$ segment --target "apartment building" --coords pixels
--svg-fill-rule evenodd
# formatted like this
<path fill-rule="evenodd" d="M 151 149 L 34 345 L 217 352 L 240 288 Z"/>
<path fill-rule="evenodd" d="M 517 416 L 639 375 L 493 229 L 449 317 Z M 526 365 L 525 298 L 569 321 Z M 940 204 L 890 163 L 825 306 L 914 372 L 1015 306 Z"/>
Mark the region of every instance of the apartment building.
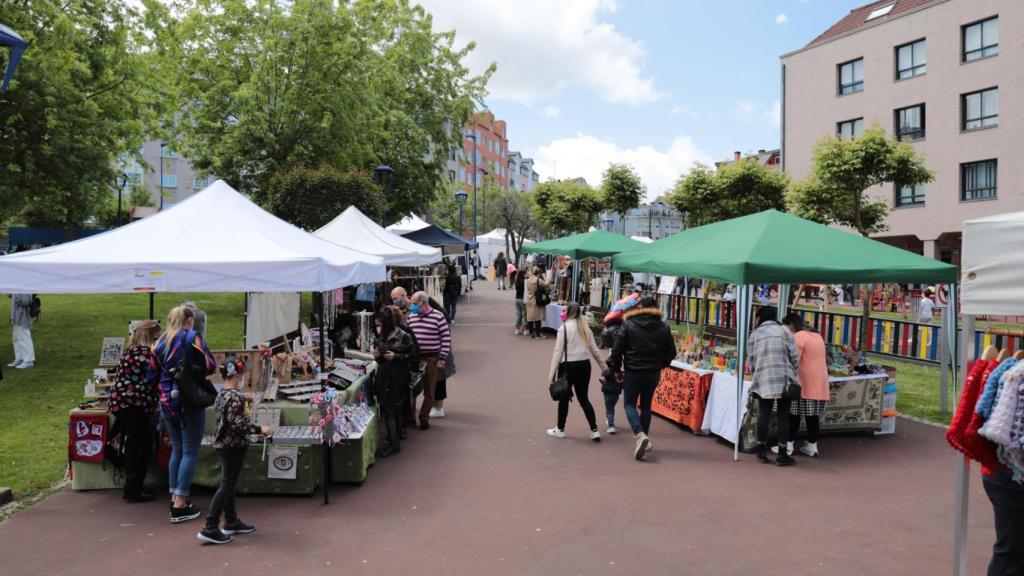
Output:
<path fill-rule="evenodd" d="M 490 111 L 475 113 L 472 119 L 465 127 L 462 147 L 450 150 L 446 168 L 448 181 L 455 187 L 456 183 L 464 191 L 471 192 L 473 188 L 475 168 L 478 185 L 490 176 L 503 190 L 517 190 L 523 192 L 531 190 L 539 183 L 540 178 L 534 169 L 534 161 L 518 152 L 510 151 L 507 133 L 507 122 L 496 119 Z M 474 166 L 474 153 L 476 161 Z"/>
<path fill-rule="evenodd" d="M 853 139 L 867 127 L 877 123 L 893 136 L 911 143 L 935 174 L 934 182 L 914 187 L 886 185 L 870 191 L 893 206 L 887 220 L 889 229 L 875 238 L 931 257 L 958 264 L 963 220 L 1024 209 L 1024 139 L 1020 136 L 1024 123 L 1024 2 L 1018 0 L 882 0 L 858 7 L 804 47 L 782 56 L 782 168 L 798 181 L 810 173 L 814 144 L 827 134 Z"/>
<path fill-rule="evenodd" d="M 612 232 L 623 233 L 627 236 L 640 236 L 658 240 L 682 231 L 684 227 L 682 215 L 672 206 L 666 203 L 662 195 L 650 202 L 628 211 L 625 216 L 615 212 L 604 212 L 598 217 L 602 228 Z"/>
<path fill-rule="evenodd" d="M 530 158 L 524 158 L 519 152 L 514 151 L 509 154 L 509 172 L 510 176 L 509 185 L 509 189 L 525 193 L 531 191 L 539 182 L 539 175 L 534 169 L 534 161 Z"/>
<path fill-rule="evenodd" d="M 126 162 L 122 168 L 127 176 L 128 185 L 142 185 L 151 192 L 155 205 L 160 206 L 160 193 L 162 189 L 164 199 L 163 206 L 166 208 L 183 200 L 208 186 L 214 179 L 209 176 L 200 176 L 193 168 L 189 159 L 181 156 L 170 147 L 156 140 L 144 142 L 141 153 L 146 165 L 134 160 Z"/>
<path fill-rule="evenodd" d="M 733 159 L 724 161 L 716 162 L 715 166 L 717 170 L 721 170 L 722 168 L 736 164 L 744 160 L 755 159 L 761 166 L 770 171 L 776 171 L 781 170 L 781 149 L 767 150 L 761 149 L 755 154 L 748 154 L 745 156 L 739 151 L 735 151 Z"/>

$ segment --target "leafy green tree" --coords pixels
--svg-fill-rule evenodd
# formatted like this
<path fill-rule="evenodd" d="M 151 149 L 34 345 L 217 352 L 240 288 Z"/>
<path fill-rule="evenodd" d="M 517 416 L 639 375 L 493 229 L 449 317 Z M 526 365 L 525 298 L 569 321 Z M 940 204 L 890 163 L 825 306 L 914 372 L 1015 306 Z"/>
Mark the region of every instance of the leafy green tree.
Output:
<path fill-rule="evenodd" d="M 528 237 L 537 235 L 537 228 L 533 213 L 532 195 L 525 194 L 512 190 L 503 192 L 494 199 L 493 208 L 495 219 L 495 227 L 505 229 L 506 254 L 510 262 L 519 264 L 519 259 L 524 242 Z"/>
<path fill-rule="evenodd" d="M 181 0 L 169 8 L 158 0 L 145 0 L 149 25 L 162 52 L 160 61 L 181 106 L 176 115 L 179 149 L 191 157 L 196 169 L 217 175 L 264 204 L 272 177 L 295 166 L 332 166 L 344 171 L 370 169 L 380 163 L 393 167 L 396 176 L 387 198 L 389 215 L 427 207 L 442 180 L 442 166 L 450 147 L 461 144 L 461 127 L 484 96 L 484 87 L 493 67 L 482 75 L 472 76 L 462 62 L 475 45 L 455 49 L 453 32 L 435 32 L 430 14 L 404 0 L 335 2 L 331 0 L 220 0 Z"/>
<path fill-rule="evenodd" d="M 630 165 L 624 164 L 611 164 L 604 172 L 601 186 L 604 208 L 622 215 L 623 235 L 626 227 L 625 217 L 629 210 L 637 208 L 646 193 L 646 189 L 641 180 Z"/>
<path fill-rule="evenodd" d="M 142 46 L 140 16 L 123 0 L 77 0 L 70 2 L 50 0 L 0 2 L 0 21 L 18 31 L 29 43 L 8 91 L 0 99 L 0 222 L 18 215 L 28 224 L 75 228 L 104 210 L 109 202 L 119 155 L 137 150 L 142 143 L 146 124 L 158 111 L 159 95 L 150 89 L 156 84 Z"/>
<path fill-rule="evenodd" d="M 313 231 L 325 225 L 350 206 L 354 206 L 373 220 L 379 220 L 383 203 L 381 190 L 368 173 L 362 172 L 343 173 L 332 167 L 327 166 L 314 169 L 297 167 L 275 176 L 270 182 L 266 199 L 269 210 L 277 216 L 307 231 Z"/>
<path fill-rule="evenodd" d="M 913 185 L 931 182 L 935 176 L 911 145 L 888 137 L 876 123 L 855 139 L 842 139 L 832 136 L 824 138 L 815 146 L 811 176 L 796 186 L 790 196 L 794 213 L 804 218 L 824 224 L 836 224 L 852 228 L 865 237 L 888 229 L 885 221 L 890 209 L 889 202 L 870 197 L 869 189 L 882 184 Z M 870 315 L 870 300 L 866 286 L 862 286 L 862 316 L 860 340 L 865 350 L 867 345 L 867 328 Z"/>
<path fill-rule="evenodd" d="M 434 199 L 431 203 L 428 212 L 429 221 L 436 225 L 461 235 L 465 235 L 465 230 L 460 230 L 459 215 L 459 208 L 455 194 L 459 187 L 456 183 L 447 182 L 439 187 Z M 466 223 L 464 206 L 463 224 Z"/>
<path fill-rule="evenodd" d="M 887 230 L 885 220 L 890 210 L 888 202 L 870 197 L 869 189 L 882 184 L 916 185 L 931 182 L 935 176 L 911 145 L 888 137 L 880 126 L 874 125 L 855 138 L 845 140 L 832 136 L 822 139 L 815 147 L 811 176 L 794 188 L 791 199 L 794 211 L 797 215 L 816 222 L 846 226 L 865 236 Z"/>
<path fill-rule="evenodd" d="M 542 224 L 548 233 L 556 235 L 572 234 L 586 231 L 593 223 L 602 208 L 602 198 L 599 192 L 585 185 L 575 181 L 562 181 L 558 182 L 546 182 L 539 185 L 532 191 L 534 202 L 534 215 L 537 221 Z"/>
<path fill-rule="evenodd" d="M 699 164 L 679 181 L 666 200 L 684 215 L 688 227 L 694 227 L 756 213 L 769 209 L 785 210 L 788 179 L 784 173 L 768 170 L 753 159 L 748 159 L 717 170 Z"/>

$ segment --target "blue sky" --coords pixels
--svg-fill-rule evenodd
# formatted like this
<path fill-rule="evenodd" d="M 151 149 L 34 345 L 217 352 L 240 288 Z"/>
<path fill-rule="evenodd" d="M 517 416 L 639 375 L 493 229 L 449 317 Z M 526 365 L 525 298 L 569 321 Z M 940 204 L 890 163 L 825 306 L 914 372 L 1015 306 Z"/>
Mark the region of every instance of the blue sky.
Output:
<path fill-rule="evenodd" d="M 608 162 L 623 161 L 633 164 L 647 184 L 650 196 L 663 192 L 696 161 L 707 163 L 731 157 L 733 150 L 748 152 L 778 147 L 779 55 L 800 48 L 865 0 L 434 0 L 420 0 L 434 16 L 437 29 L 456 29 L 460 42 L 475 40 L 478 45 L 468 63 L 479 70 L 492 60 L 499 64 L 487 103 L 492 112 L 509 122 L 510 147 L 536 159 L 542 179 L 583 175 L 595 186 Z"/>

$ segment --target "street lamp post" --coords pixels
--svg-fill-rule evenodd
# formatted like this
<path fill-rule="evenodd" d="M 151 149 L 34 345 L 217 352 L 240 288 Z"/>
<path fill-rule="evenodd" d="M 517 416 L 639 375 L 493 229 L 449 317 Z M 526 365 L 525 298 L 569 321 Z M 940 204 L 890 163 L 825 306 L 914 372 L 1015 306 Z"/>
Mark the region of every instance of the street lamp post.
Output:
<path fill-rule="evenodd" d="M 160 168 L 159 197 L 159 208 L 162 212 L 164 205 L 164 176 L 163 172 L 164 164 L 164 150 L 167 145 L 166 142 L 161 141 L 160 144 L 159 160 Z"/>
<path fill-rule="evenodd" d="M 478 187 L 477 182 L 477 137 L 475 133 L 467 135 L 473 142 L 473 236 L 474 242 L 476 242 L 478 230 L 477 227 L 477 191 Z"/>
<path fill-rule="evenodd" d="M 128 180 L 128 174 L 123 172 L 115 179 L 118 186 L 118 195 L 117 218 L 117 225 L 119 228 L 122 224 L 122 194 Z"/>
<path fill-rule="evenodd" d="M 464 232 L 463 207 L 468 197 L 468 193 L 461 191 L 456 192 L 455 195 L 456 200 L 459 210 L 459 235 L 462 236 Z"/>
<path fill-rule="evenodd" d="M 374 171 L 378 184 L 382 186 L 384 196 L 382 220 L 382 226 L 387 227 L 387 205 L 388 193 L 393 182 L 395 173 L 394 169 L 387 165 L 377 165 Z"/>
<path fill-rule="evenodd" d="M 607 231 L 611 232 L 614 225 L 614 220 L 610 218 L 603 220 L 602 223 L 604 230 Z"/>
<path fill-rule="evenodd" d="M 483 195 L 482 202 L 482 221 L 485 229 L 489 227 L 486 215 L 487 202 L 486 191 Z M 485 178 L 489 173 L 488 169 L 483 168 L 479 168 L 479 172 L 483 174 Z"/>

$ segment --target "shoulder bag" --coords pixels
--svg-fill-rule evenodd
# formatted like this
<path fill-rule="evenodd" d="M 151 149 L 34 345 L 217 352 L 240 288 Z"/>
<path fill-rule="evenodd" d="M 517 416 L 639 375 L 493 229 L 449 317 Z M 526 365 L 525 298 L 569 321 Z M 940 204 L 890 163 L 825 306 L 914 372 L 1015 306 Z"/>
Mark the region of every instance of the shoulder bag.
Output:
<path fill-rule="evenodd" d="M 571 400 L 573 395 L 572 388 L 564 372 L 564 365 L 567 361 L 568 336 L 568 332 L 563 325 L 560 329 L 563 333 L 564 337 L 563 342 L 563 360 L 559 367 L 557 376 L 555 380 L 549 384 L 549 392 L 553 401 Z"/>
<path fill-rule="evenodd" d="M 175 383 L 179 391 L 183 410 L 187 412 L 194 412 L 205 409 L 213 404 L 216 398 L 217 390 L 205 376 L 205 371 L 201 372 L 195 363 L 189 361 L 192 337 L 195 332 L 189 332 L 186 336 L 183 345 L 182 358 L 177 365 L 175 377 Z"/>
<path fill-rule="evenodd" d="M 793 401 L 799 401 L 802 397 L 802 388 L 798 380 L 794 378 L 789 378 L 787 375 L 787 382 L 783 389 L 782 398 Z M 784 337 L 780 337 L 783 341 L 783 347 L 787 347 L 787 339 Z"/>

